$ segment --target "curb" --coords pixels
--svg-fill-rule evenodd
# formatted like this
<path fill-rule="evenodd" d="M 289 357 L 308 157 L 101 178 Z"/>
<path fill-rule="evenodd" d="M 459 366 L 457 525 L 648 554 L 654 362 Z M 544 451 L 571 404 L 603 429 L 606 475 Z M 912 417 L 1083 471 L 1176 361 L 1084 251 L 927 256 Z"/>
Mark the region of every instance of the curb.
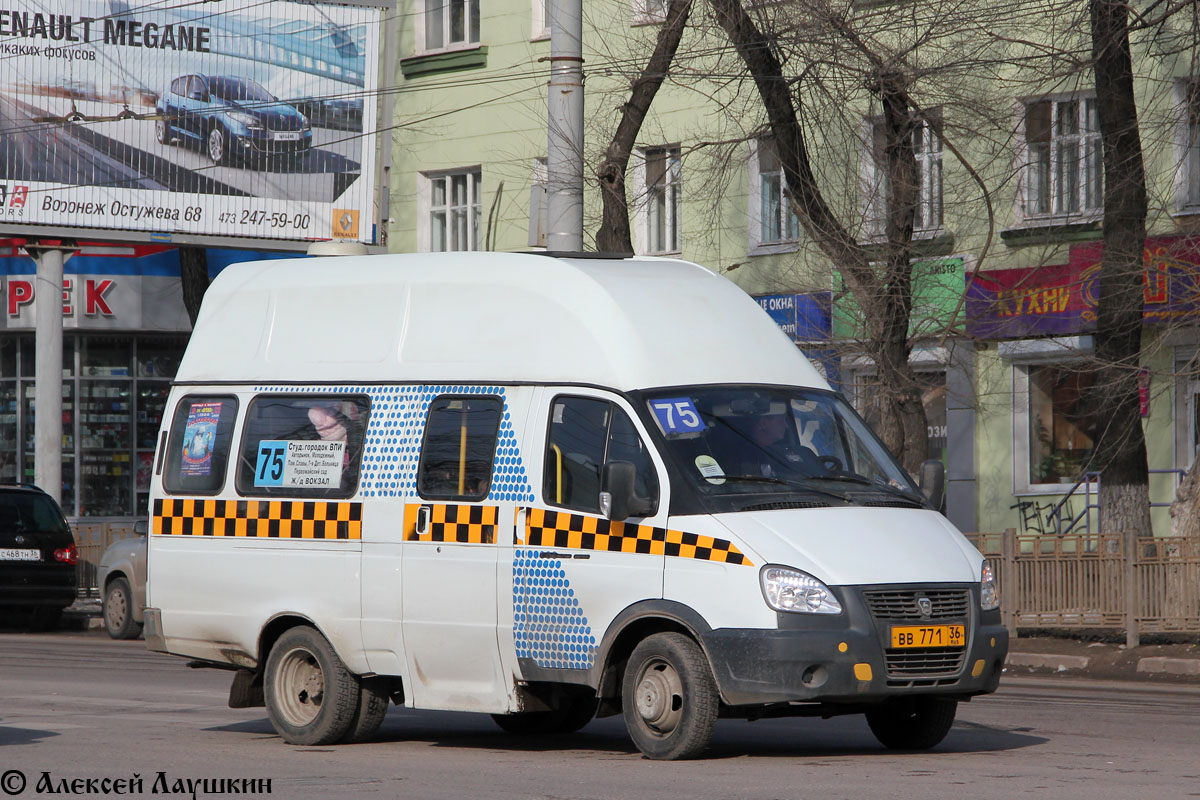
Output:
<path fill-rule="evenodd" d="M 1086 670 L 1090 661 L 1089 657 L 1035 653 L 1009 652 L 1005 664 L 1007 666 L 1040 669 L 1048 669 L 1059 672 Z M 1158 657 L 1144 657 L 1137 660 L 1136 673 L 1200 676 L 1200 659 L 1193 659 Z"/>

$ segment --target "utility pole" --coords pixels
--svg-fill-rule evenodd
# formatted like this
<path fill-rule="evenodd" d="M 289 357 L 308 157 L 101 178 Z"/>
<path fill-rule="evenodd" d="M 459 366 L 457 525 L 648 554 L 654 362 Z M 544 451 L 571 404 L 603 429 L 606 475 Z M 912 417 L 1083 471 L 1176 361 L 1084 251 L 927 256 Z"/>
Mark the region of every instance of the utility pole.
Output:
<path fill-rule="evenodd" d="M 36 276 L 34 304 L 35 324 L 34 480 L 36 484 L 60 504 L 62 500 L 62 447 L 63 435 L 62 412 L 63 325 L 62 304 L 64 263 L 77 248 L 69 243 L 42 244 L 30 242 L 23 247 L 36 261 Z"/>
<path fill-rule="evenodd" d="M 582 251 L 583 244 L 583 143 L 582 0 L 552 0 L 550 5 L 551 29 L 551 72 L 548 97 L 548 141 L 547 162 L 548 180 L 546 249 L 552 251 Z"/>

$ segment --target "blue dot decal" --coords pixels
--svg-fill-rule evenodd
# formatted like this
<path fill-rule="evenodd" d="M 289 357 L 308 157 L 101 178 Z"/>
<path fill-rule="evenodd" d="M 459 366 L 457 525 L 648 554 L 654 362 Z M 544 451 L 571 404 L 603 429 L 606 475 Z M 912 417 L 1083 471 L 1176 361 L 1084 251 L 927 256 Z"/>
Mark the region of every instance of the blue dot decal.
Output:
<path fill-rule="evenodd" d="M 531 659 L 542 668 L 587 669 L 594 664 L 597 650 L 595 638 L 570 585 L 561 560 L 542 557 L 539 552 L 517 549 L 513 555 L 513 600 L 515 649 L 518 657 Z"/>

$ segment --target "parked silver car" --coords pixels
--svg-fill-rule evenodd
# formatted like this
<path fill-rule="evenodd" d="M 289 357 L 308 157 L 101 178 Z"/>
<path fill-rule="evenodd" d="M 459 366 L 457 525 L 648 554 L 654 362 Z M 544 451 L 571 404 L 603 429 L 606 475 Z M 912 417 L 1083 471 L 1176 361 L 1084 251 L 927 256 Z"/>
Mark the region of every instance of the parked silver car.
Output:
<path fill-rule="evenodd" d="M 103 618 L 107 632 L 114 639 L 135 639 L 142 633 L 146 595 L 147 540 L 143 528 L 142 535 L 117 541 L 107 548 L 102 557 L 98 573 L 98 583 L 103 601 Z M 139 523 L 140 530 L 145 523 Z"/>

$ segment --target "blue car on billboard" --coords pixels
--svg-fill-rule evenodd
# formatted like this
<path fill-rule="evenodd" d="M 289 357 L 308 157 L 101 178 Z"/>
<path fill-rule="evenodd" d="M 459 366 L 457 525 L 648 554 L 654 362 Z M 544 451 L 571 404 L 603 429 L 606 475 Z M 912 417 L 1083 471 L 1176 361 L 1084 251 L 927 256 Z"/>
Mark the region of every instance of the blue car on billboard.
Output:
<path fill-rule="evenodd" d="M 310 151 L 312 144 L 312 134 L 309 120 L 292 106 L 282 102 L 255 81 L 243 77 L 190 74 L 173 79 L 157 100 L 155 130 L 157 142 L 170 145 L 175 139 L 197 143 L 203 147 L 214 164 L 226 164 L 236 160 L 249 160 L 280 156 L 300 157 Z"/>

